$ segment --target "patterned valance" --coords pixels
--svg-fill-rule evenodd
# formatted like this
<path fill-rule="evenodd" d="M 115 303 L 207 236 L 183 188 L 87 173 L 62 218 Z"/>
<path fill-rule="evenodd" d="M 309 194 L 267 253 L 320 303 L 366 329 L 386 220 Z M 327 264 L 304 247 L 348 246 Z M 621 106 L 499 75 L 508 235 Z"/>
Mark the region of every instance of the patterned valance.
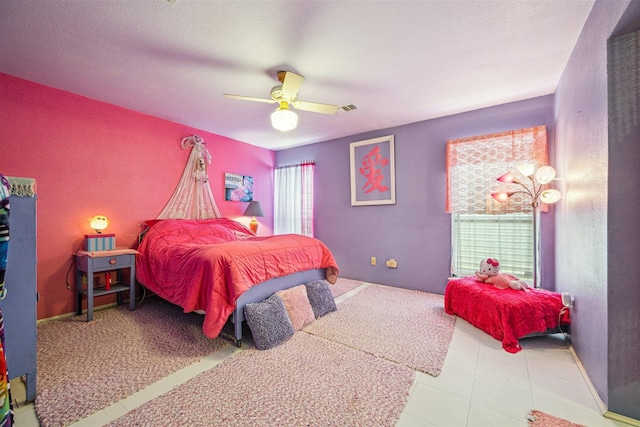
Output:
<path fill-rule="evenodd" d="M 29 178 L 17 177 L 5 176 L 11 185 L 10 192 L 11 195 L 25 197 L 35 197 L 36 192 L 35 187 L 35 183 L 36 183 L 34 178 Z"/>
<path fill-rule="evenodd" d="M 547 135 L 545 125 L 529 128 L 454 140 L 447 141 L 447 188 L 446 211 L 451 213 L 472 214 L 496 214 L 526 212 L 532 212 L 531 200 L 521 194 L 516 194 L 503 204 L 494 201 L 490 195 L 499 191 L 516 191 L 520 189 L 513 184 L 509 186 L 497 181 L 497 178 L 508 172 L 516 174 L 518 180 L 525 183 L 529 182 L 529 178 L 522 176 L 517 170 L 517 165 L 532 163 L 536 169 L 548 163 Z M 544 211 L 548 208 L 543 204 L 540 209 Z"/>

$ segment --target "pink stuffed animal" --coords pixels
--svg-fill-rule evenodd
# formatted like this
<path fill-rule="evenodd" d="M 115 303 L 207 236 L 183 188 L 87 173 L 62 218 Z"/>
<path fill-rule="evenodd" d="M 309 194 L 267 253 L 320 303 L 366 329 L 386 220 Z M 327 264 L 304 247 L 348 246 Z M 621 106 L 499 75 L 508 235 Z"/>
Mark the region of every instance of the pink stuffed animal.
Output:
<path fill-rule="evenodd" d="M 529 287 L 527 283 L 510 274 L 500 273 L 500 265 L 497 259 L 489 258 L 480 262 L 480 270 L 476 272 L 477 279 L 482 282 L 491 284 L 500 289 L 505 289 L 509 288 L 528 291 Z"/>

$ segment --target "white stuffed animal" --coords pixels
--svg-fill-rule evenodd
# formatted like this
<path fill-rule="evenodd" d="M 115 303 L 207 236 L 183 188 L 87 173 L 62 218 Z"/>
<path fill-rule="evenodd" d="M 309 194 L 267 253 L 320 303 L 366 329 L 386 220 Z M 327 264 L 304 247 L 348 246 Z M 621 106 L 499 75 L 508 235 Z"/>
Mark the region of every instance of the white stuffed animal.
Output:
<path fill-rule="evenodd" d="M 494 258 L 482 259 L 480 265 L 480 269 L 475 273 L 479 281 L 491 284 L 500 289 L 505 289 L 509 288 L 519 290 L 529 291 L 529 287 L 527 283 L 513 275 L 505 273 L 500 273 L 500 265 L 498 260 Z"/>

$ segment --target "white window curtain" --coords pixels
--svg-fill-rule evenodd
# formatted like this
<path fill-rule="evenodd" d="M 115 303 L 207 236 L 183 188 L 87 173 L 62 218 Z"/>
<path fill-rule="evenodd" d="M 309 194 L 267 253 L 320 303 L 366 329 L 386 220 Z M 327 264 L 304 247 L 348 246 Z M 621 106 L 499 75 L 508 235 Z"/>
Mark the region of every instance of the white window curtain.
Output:
<path fill-rule="evenodd" d="M 313 237 L 314 209 L 313 178 L 315 165 L 312 161 L 290 166 L 280 167 L 275 168 L 274 199 L 274 234 L 286 234 L 293 233 Z"/>
<path fill-rule="evenodd" d="M 515 275 L 524 280 L 533 280 L 533 226 L 530 200 L 514 195 L 508 204 L 500 204 L 494 201 L 490 194 L 499 190 L 501 184 L 495 180 L 504 173 L 514 171 L 519 163 L 534 163 L 537 167 L 548 164 L 546 127 L 537 127 L 449 141 L 447 145 L 447 212 L 452 213 L 452 243 L 451 274 L 457 276 L 473 275 L 483 258 L 494 257 L 500 260 L 501 270 Z"/>

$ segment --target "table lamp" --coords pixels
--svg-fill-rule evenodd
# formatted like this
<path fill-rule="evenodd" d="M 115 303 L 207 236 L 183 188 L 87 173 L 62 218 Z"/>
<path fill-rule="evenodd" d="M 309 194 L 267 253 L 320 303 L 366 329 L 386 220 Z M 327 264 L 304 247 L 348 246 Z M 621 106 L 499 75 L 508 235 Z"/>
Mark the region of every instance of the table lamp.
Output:
<path fill-rule="evenodd" d="M 98 234 L 102 234 L 102 230 L 106 229 L 109 223 L 109 221 L 107 217 L 103 215 L 97 215 L 92 218 L 89 219 L 91 228 L 95 230 L 97 235 Z"/>
<path fill-rule="evenodd" d="M 264 217 L 264 213 L 261 206 L 260 201 L 251 201 L 244 212 L 244 216 L 251 216 L 252 218 L 250 224 L 250 229 L 255 233 L 257 233 L 258 223 L 255 217 Z"/>
<path fill-rule="evenodd" d="M 107 217 L 103 215 L 97 215 L 89 219 L 90 227 L 95 230 L 95 234 L 89 234 L 85 235 L 85 251 L 93 251 L 110 250 L 115 249 L 115 234 L 103 234 L 102 232 L 107 228 L 109 221 Z"/>

